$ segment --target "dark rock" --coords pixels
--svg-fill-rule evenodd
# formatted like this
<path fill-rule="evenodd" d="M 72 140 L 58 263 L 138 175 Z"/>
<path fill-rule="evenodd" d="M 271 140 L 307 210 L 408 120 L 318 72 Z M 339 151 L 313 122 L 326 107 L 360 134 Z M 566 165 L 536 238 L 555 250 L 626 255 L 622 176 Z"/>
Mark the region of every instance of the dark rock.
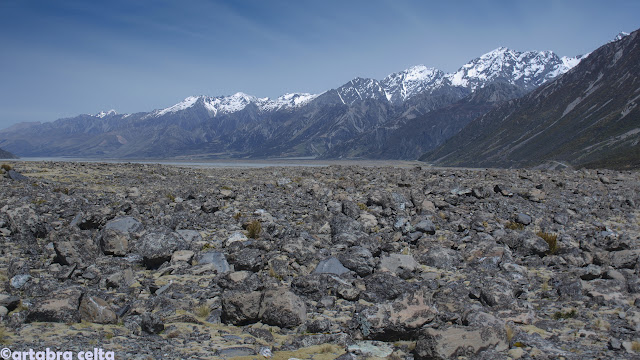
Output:
<path fill-rule="evenodd" d="M 255 272 L 259 270 L 264 266 L 263 253 L 261 250 L 253 248 L 245 248 L 243 247 L 234 252 L 229 255 L 229 260 L 234 266 L 235 270 L 244 270 L 251 271 Z"/>
<path fill-rule="evenodd" d="M 341 263 L 347 268 L 355 272 L 360 276 L 366 276 L 372 273 L 375 267 L 375 261 L 373 256 L 371 252 L 367 248 L 360 246 L 355 246 L 350 248 L 344 253 L 337 255 Z"/>
<path fill-rule="evenodd" d="M 186 243 L 179 235 L 167 228 L 155 228 L 146 232 L 137 242 L 135 247 L 138 253 L 143 256 L 145 265 L 149 268 L 154 268 L 171 259 L 173 252 L 177 250 L 184 250 L 188 247 Z"/>
<path fill-rule="evenodd" d="M 401 279 L 388 273 L 376 273 L 369 276 L 364 279 L 366 287 L 366 289 L 360 296 L 365 300 L 374 303 L 380 303 L 394 299 L 398 297 L 409 290 L 411 287 L 408 283 Z"/>
<path fill-rule="evenodd" d="M 0 294 L 0 306 L 2 306 L 8 309 L 8 311 L 13 311 L 20 303 L 20 299 L 18 296 L 14 296 L 5 294 Z"/>
<path fill-rule="evenodd" d="M 141 319 L 140 326 L 143 331 L 150 334 L 158 334 L 164 330 L 165 326 L 159 316 L 154 313 L 146 312 L 142 314 Z"/>

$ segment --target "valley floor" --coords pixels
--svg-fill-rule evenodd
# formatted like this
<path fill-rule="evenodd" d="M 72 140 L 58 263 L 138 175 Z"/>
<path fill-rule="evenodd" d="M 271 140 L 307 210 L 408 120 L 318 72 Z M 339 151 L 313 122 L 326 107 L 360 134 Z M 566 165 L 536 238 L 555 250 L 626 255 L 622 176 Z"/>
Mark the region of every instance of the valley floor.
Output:
<path fill-rule="evenodd" d="M 13 351 L 84 351 L 98 348 L 113 352 L 116 359 L 213 359 L 228 358 L 321 359 L 410 358 L 531 359 L 630 359 L 640 357 L 640 208 L 640 173 L 587 170 L 536 171 L 532 170 L 436 169 L 414 163 L 385 163 L 330 163 L 319 166 L 212 167 L 184 164 L 6 161 L 0 177 L 0 343 Z"/>

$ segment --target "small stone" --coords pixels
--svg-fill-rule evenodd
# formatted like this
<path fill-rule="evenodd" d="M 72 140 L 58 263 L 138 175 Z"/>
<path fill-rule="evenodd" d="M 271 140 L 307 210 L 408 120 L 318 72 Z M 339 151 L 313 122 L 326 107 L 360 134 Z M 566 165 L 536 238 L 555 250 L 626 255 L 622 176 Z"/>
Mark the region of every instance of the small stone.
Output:
<path fill-rule="evenodd" d="M 226 241 L 226 246 L 228 246 L 233 243 L 236 242 L 243 242 L 248 240 L 247 236 L 242 233 L 243 232 L 237 231 L 236 230 Z"/>
<path fill-rule="evenodd" d="M 26 283 L 31 279 L 31 275 L 25 274 L 20 274 L 22 275 L 17 275 L 11 278 L 10 283 L 10 285 L 14 288 L 19 290 L 23 288 Z"/>
<path fill-rule="evenodd" d="M 528 215 L 523 213 L 518 213 L 516 217 L 516 222 L 524 225 L 528 225 L 531 224 L 532 220 L 531 216 Z"/>
<path fill-rule="evenodd" d="M 509 356 L 513 359 L 518 359 L 522 358 L 525 354 L 525 350 L 519 347 L 515 347 L 517 348 L 511 349 L 508 352 Z"/>
<path fill-rule="evenodd" d="M 415 230 L 420 232 L 425 233 L 432 235 L 436 233 L 436 228 L 432 221 L 426 219 L 421 221 L 415 225 Z"/>

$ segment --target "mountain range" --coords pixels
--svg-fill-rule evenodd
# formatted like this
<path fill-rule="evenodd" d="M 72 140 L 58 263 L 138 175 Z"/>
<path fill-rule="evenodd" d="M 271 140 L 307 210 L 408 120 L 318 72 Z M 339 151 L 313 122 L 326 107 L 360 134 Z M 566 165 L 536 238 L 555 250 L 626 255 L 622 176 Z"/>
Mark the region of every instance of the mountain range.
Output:
<path fill-rule="evenodd" d="M 321 94 L 292 93 L 284 95 L 274 100 L 238 93 L 228 96 L 192 96 L 173 106 L 148 112 L 120 114 L 113 110 L 42 123 L 22 123 L 0 131 L 0 147 L 22 156 L 57 156 L 111 158 L 144 158 L 289 157 L 414 159 L 458 133 L 466 124 L 506 101 L 517 98 L 555 79 L 583 61 L 586 55 L 571 58 L 558 56 L 550 51 L 534 51 L 520 52 L 501 47 L 472 60 L 451 74 L 420 65 L 390 75 L 381 80 L 357 78 Z"/>
<path fill-rule="evenodd" d="M 520 167 L 535 166 L 547 162 L 560 162 L 582 167 L 640 168 L 640 44 L 640 33 L 636 31 L 627 36 L 620 37 L 596 50 L 566 74 L 519 98 L 505 102 L 474 120 L 440 147 L 422 156 L 422 160 L 446 166 L 483 167 Z"/>

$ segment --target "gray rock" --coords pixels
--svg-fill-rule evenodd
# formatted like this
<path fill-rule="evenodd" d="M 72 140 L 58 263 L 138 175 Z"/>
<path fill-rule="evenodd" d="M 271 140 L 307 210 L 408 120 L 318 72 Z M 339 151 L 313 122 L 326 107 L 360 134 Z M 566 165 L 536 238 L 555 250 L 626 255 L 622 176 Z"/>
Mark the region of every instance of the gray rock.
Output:
<path fill-rule="evenodd" d="M 531 216 L 528 215 L 523 213 L 518 213 L 516 216 L 516 222 L 524 225 L 528 225 L 531 224 L 532 220 Z"/>
<path fill-rule="evenodd" d="M 29 180 L 29 178 L 14 170 L 10 170 L 8 171 L 7 172 L 7 177 L 12 180 L 17 181 L 25 181 Z"/>
<path fill-rule="evenodd" d="M 108 221 L 105 225 L 103 229 L 106 230 L 113 230 L 121 232 L 126 234 L 131 233 L 135 233 L 141 231 L 144 227 L 142 223 L 136 219 L 129 216 L 124 216 L 126 217 L 121 217 Z"/>
<path fill-rule="evenodd" d="M 212 264 L 218 273 L 225 273 L 230 271 L 231 269 L 228 263 L 224 254 L 220 252 L 213 251 L 209 251 L 199 255 L 196 260 L 198 265 Z"/>
<path fill-rule="evenodd" d="M 442 247 L 432 247 L 425 253 L 417 256 L 417 260 L 422 264 L 433 267 L 441 269 L 450 270 L 455 269 L 460 262 L 460 256 L 457 251 L 448 248 Z"/>
<path fill-rule="evenodd" d="M 349 272 L 349 269 L 343 266 L 341 262 L 335 257 L 331 257 L 326 259 L 319 262 L 315 269 L 313 273 L 318 274 L 323 273 L 327 273 L 339 275 Z"/>
<path fill-rule="evenodd" d="M 416 261 L 411 255 L 397 254 L 390 254 L 389 256 L 383 257 L 381 259 L 378 267 L 380 270 L 385 269 L 395 274 L 399 275 L 405 273 L 410 273 L 416 270 L 419 265 Z"/>

